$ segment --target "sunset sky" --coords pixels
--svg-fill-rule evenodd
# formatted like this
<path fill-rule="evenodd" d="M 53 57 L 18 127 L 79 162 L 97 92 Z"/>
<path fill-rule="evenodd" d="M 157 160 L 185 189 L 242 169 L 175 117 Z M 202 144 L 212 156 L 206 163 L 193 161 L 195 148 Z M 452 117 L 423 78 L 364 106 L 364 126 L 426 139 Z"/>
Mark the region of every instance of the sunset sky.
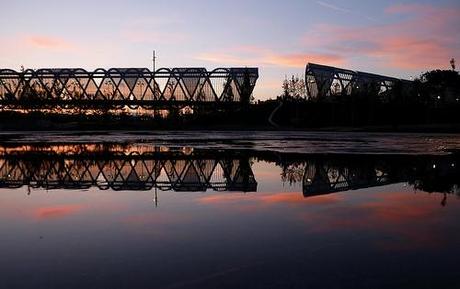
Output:
<path fill-rule="evenodd" d="M 86 69 L 118 67 L 151 67 L 152 49 L 157 51 L 157 67 L 205 67 L 209 69 L 231 66 L 259 66 L 260 77 L 255 93 L 256 99 L 272 98 L 281 93 L 281 83 L 286 75 L 296 74 L 303 76 L 306 62 L 312 62 L 408 78 L 434 68 L 450 68 L 449 61 L 453 56 L 460 63 L 460 0 L 419 1 L 339 1 L 335 0 L 273 1 L 238 0 L 228 1 L 197 0 L 191 1 L 166 0 L 162 1 L 11 1 L 0 0 L 1 15 L 0 20 L 0 68 L 10 68 L 18 70 L 22 64 L 27 68 L 60 67 L 81 67 Z"/>

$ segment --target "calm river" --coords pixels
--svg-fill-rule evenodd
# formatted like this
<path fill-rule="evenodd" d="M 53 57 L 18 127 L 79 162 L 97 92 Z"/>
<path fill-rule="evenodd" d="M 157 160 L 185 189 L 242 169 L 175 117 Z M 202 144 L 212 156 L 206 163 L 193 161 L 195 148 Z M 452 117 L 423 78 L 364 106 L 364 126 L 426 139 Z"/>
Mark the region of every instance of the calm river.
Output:
<path fill-rule="evenodd" d="M 460 288 L 460 273 L 458 267 L 460 256 L 460 136 L 433 134 L 396 134 L 269 132 L 215 132 L 107 133 L 2 132 L 0 139 L 0 288 L 325 288 Z"/>

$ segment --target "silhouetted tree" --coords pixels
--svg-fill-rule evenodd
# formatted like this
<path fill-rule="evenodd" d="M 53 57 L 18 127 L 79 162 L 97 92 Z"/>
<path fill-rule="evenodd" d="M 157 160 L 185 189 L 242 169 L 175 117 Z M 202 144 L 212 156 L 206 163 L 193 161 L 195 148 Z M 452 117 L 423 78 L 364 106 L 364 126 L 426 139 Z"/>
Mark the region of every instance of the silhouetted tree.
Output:
<path fill-rule="evenodd" d="M 458 102 L 460 95 L 460 76 L 458 72 L 453 70 L 434 70 L 425 73 L 421 75 L 419 79 L 415 80 L 418 85 L 418 91 L 416 91 L 416 95 L 421 95 L 425 98 L 425 102 L 433 102 L 437 103 L 444 102 Z"/>
<path fill-rule="evenodd" d="M 283 82 L 282 86 L 283 90 L 283 94 L 281 97 L 286 100 L 289 99 L 297 100 L 306 99 L 306 90 L 305 81 L 297 76 L 292 75 L 290 79 L 286 78 Z"/>
<path fill-rule="evenodd" d="M 233 89 L 231 85 L 231 81 L 227 79 L 226 79 L 223 84 L 224 89 L 223 98 L 224 101 L 232 101 L 234 100 L 234 96 Z"/>

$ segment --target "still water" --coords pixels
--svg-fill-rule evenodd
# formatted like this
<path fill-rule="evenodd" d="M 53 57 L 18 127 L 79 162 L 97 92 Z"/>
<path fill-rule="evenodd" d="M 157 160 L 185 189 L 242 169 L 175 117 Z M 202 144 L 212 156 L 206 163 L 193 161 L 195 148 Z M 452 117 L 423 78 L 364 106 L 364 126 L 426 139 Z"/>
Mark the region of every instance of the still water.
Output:
<path fill-rule="evenodd" d="M 141 134 L 121 133 L 64 134 L 52 133 L 3 133 L 0 139 L 0 288 L 460 288 L 458 262 L 460 255 L 460 161 L 460 137 L 453 135 L 431 135 L 292 133 L 189 133 L 166 132 Z"/>

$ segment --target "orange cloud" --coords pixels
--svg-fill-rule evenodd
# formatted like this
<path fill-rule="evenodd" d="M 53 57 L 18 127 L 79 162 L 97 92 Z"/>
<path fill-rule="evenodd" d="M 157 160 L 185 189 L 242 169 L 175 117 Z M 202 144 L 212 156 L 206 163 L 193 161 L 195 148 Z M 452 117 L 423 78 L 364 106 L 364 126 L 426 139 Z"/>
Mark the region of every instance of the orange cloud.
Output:
<path fill-rule="evenodd" d="M 339 202 L 342 200 L 342 196 L 339 194 L 335 194 L 320 196 L 315 197 L 305 198 L 302 193 L 296 192 L 290 193 L 281 193 L 270 195 L 260 197 L 259 200 L 263 203 L 267 204 L 288 203 L 294 204 L 295 203 L 299 203 L 318 204 L 316 205 L 325 204 L 331 204 Z"/>
<path fill-rule="evenodd" d="M 328 54 L 302 54 L 301 53 L 297 54 L 273 55 L 267 58 L 266 62 L 276 66 L 289 67 L 304 67 L 308 62 L 321 63 L 331 65 L 340 65 L 344 63 L 344 58 L 338 55 Z"/>
<path fill-rule="evenodd" d="M 59 218 L 70 215 L 76 213 L 82 209 L 82 205 L 56 205 L 58 206 L 46 207 L 42 207 L 37 209 L 34 215 L 38 219 L 50 219 Z"/>
<path fill-rule="evenodd" d="M 284 54 L 280 53 L 276 53 L 270 50 L 251 46 L 249 47 L 238 47 L 221 52 L 203 53 L 197 56 L 196 58 L 203 61 L 233 65 L 270 66 L 285 67 L 302 68 L 309 62 L 315 62 L 333 65 L 339 65 L 344 62 L 344 58 L 338 55 L 331 54 L 311 53 L 288 53 Z"/>
<path fill-rule="evenodd" d="M 242 201 L 251 200 L 253 196 L 248 195 L 242 196 L 241 194 L 235 193 L 231 193 L 227 194 L 221 194 L 207 195 L 203 197 L 198 199 L 199 202 L 205 204 L 219 204 L 238 203 Z"/>
<path fill-rule="evenodd" d="M 57 37 L 53 37 L 40 35 L 35 35 L 31 36 L 24 37 L 24 41 L 29 45 L 38 48 L 54 50 L 70 50 L 76 48 L 72 44 L 63 39 Z"/>

